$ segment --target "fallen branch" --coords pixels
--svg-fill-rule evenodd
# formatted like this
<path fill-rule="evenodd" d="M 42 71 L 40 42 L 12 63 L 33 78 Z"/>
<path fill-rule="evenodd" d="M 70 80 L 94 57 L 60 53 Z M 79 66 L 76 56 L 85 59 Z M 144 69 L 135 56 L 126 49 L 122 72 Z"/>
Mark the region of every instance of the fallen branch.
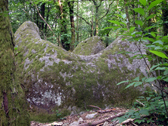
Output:
<path fill-rule="evenodd" d="M 137 100 L 135 101 L 137 102 L 143 106 L 144 108 L 145 105 L 141 102 Z"/>
<path fill-rule="evenodd" d="M 101 110 L 97 110 L 98 113 L 106 113 L 111 112 L 117 110 L 114 108 L 110 108 L 112 109 Z"/>
<path fill-rule="evenodd" d="M 100 110 L 102 110 L 100 107 L 92 105 L 87 105 L 90 107 L 96 108 Z"/>
<path fill-rule="evenodd" d="M 92 105 L 89 105 L 89 107 L 91 107 L 99 109 L 99 110 L 96 111 L 99 113 L 106 113 L 111 112 L 117 110 L 114 108 L 102 110 L 100 107 Z"/>
<path fill-rule="evenodd" d="M 80 124 L 77 126 L 95 126 L 99 124 L 104 123 L 106 121 L 111 120 L 115 118 L 120 117 L 126 114 L 124 113 L 119 113 L 114 116 L 112 116 L 108 118 L 101 120 L 93 122 Z"/>

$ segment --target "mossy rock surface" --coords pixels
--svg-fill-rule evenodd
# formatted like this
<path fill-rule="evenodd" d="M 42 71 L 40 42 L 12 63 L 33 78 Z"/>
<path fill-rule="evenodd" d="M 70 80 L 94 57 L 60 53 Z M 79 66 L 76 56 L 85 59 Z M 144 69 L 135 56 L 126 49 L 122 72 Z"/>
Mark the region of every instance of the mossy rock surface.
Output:
<path fill-rule="evenodd" d="M 97 54 L 99 52 L 104 49 L 105 49 L 105 44 L 99 36 L 94 36 L 92 37 L 91 37 L 87 39 L 84 41 L 80 42 L 77 46 L 73 51 L 74 54 L 87 55 Z"/>
<path fill-rule="evenodd" d="M 67 51 L 47 41 L 40 38 L 38 28 L 35 23 L 28 21 L 21 25 L 18 29 L 15 34 L 15 42 L 18 47 L 19 54 L 16 56 L 17 68 L 17 72 L 21 83 L 26 91 L 26 96 L 27 100 L 31 105 L 48 110 L 52 108 L 58 109 L 65 108 L 71 111 L 76 111 L 78 107 L 79 109 L 87 107 L 87 105 L 97 105 L 101 107 L 109 105 L 114 105 L 118 104 L 122 105 L 129 104 L 139 95 L 141 90 L 144 90 L 143 87 L 137 88 L 132 87 L 127 90 L 123 90 L 126 85 L 116 85 L 118 82 L 123 81 L 128 79 L 132 79 L 138 76 L 146 76 L 146 71 L 145 73 L 146 66 L 143 59 L 131 59 L 138 51 L 137 46 L 133 43 L 128 42 L 127 40 L 123 40 L 119 37 L 105 49 L 93 55 L 78 55 Z M 129 53 L 128 54 L 122 53 L 118 53 L 123 51 L 132 52 L 135 54 Z M 145 50 L 143 48 L 141 53 L 145 54 Z M 85 48 L 86 53 L 88 48 Z"/>

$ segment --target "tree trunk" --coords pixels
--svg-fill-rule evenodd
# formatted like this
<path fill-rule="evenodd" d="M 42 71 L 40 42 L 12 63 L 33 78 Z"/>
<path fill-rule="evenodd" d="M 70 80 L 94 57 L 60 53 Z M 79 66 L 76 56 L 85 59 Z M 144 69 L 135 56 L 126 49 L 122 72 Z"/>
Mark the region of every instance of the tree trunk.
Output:
<path fill-rule="evenodd" d="M 98 14 L 99 8 L 101 5 L 102 1 L 101 0 L 98 6 L 98 2 L 96 0 L 92 0 L 94 4 L 96 12 L 95 15 L 95 31 L 94 36 L 97 36 L 98 34 L 98 26 L 99 28 L 98 23 Z"/>
<path fill-rule="evenodd" d="M 70 50 L 73 51 L 74 50 L 75 38 L 75 30 L 74 17 L 74 1 L 69 1 L 68 3 L 70 16 L 71 28 L 71 39 Z"/>
<path fill-rule="evenodd" d="M 156 17 L 154 17 L 148 20 L 148 27 L 151 26 L 153 26 L 156 22 Z M 151 10 L 153 9 L 149 10 L 149 16 L 153 14 L 156 14 L 156 10 L 154 9 L 155 10 Z M 149 29 L 149 32 L 156 32 L 156 30 L 157 32 L 156 27 Z M 148 2 L 151 4 L 154 0 L 149 0 Z M 154 36 L 149 36 L 152 37 Z"/>
<path fill-rule="evenodd" d="M 165 37 L 168 33 L 168 21 L 167 23 L 168 19 L 168 2 L 164 1 L 163 3 L 162 1 L 162 12 L 163 26 L 163 34 Z"/>
<path fill-rule="evenodd" d="M 67 30 L 66 17 L 65 13 L 66 9 L 64 8 L 63 7 L 63 3 L 62 5 L 61 0 L 58 0 L 58 4 L 60 13 L 60 17 L 61 23 L 60 22 L 61 28 L 61 35 L 62 33 L 61 42 L 64 49 L 69 50 L 70 48 L 70 44 L 66 42 L 68 42 L 68 40 L 66 34 L 67 34 Z"/>
<path fill-rule="evenodd" d="M 48 10 L 46 20 L 46 22 L 48 22 L 50 9 L 50 8 L 49 4 L 47 8 Z M 47 24 L 45 24 L 45 34 L 47 31 Z"/>
<path fill-rule="evenodd" d="M 125 9 L 127 20 L 127 27 L 129 30 L 130 26 L 130 20 L 128 10 L 127 0 L 124 0 Z"/>
<path fill-rule="evenodd" d="M 0 19 L 0 125 L 3 126 L 28 126 L 30 125 L 29 118 L 27 111 L 26 100 L 25 102 L 24 94 L 21 87 L 17 81 L 15 70 L 16 70 L 14 52 L 14 48 L 13 35 L 12 28 L 10 23 L 9 16 L 7 16 L 8 8 L 8 1 L 6 0 L 1 0 L 0 3 L 0 9 L 1 7 L 0 14 L 1 12 Z"/>
<path fill-rule="evenodd" d="M 77 16 L 77 43 L 79 43 L 79 17 Z M 79 13 L 79 1 L 77 1 L 77 15 Z"/>
<path fill-rule="evenodd" d="M 41 14 L 44 19 L 45 19 L 45 4 L 44 2 L 41 6 Z M 44 21 L 42 21 L 41 26 L 42 31 L 44 28 Z"/>
<path fill-rule="evenodd" d="M 95 23 L 96 24 L 95 33 L 94 35 L 97 36 L 98 34 L 98 7 L 96 5 L 96 10 Z"/>
<path fill-rule="evenodd" d="M 132 0 L 133 4 L 132 2 L 132 7 L 133 19 L 133 23 L 134 27 L 136 27 L 135 20 L 135 14 L 134 7 L 135 9 L 135 4 L 134 0 Z"/>

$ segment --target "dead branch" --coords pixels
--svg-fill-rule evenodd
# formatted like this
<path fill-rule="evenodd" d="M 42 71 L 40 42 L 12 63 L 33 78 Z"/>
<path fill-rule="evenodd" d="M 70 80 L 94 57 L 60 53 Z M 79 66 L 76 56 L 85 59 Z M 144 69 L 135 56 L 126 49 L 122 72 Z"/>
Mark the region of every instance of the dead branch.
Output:
<path fill-rule="evenodd" d="M 53 31 L 50 26 L 45 20 L 40 13 L 38 8 L 35 4 L 34 6 L 36 7 L 38 13 L 41 18 L 47 25 L 49 29 L 53 32 Z M 32 1 L 31 3 L 33 4 Z"/>
<path fill-rule="evenodd" d="M 75 12 L 73 13 L 84 21 L 89 25 L 92 26 L 92 24 L 87 21 L 87 20 L 80 16 L 76 13 Z"/>
<path fill-rule="evenodd" d="M 126 114 L 124 113 L 119 113 L 114 116 L 112 116 L 108 118 L 101 120 L 93 122 L 80 124 L 77 126 L 95 126 L 109 120 L 111 120 L 115 118 L 120 117 Z"/>
<path fill-rule="evenodd" d="M 137 102 L 143 106 L 144 108 L 145 105 L 141 102 L 138 100 L 135 101 Z"/>
<path fill-rule="evenodd" d="M 110 108 L 112 109 L 101 110 L 97 110 L 98 113 L 106 113 L 111 112 L 117 110 L 114 108 Z"/>
<path fill-rule="evenodd" d="M 48 27 L 53 33 L 53 38 L 55 36 L 54 32 L 51 28 L 50 26 L 42 16 L 39 11 L 38 7 L 35 5 L 34 5 L 36 8 L 38 13 L 42 20 L 46 23 Z M 63 48 L 62 43 L 61 43 L 58 41 L 59 46 Z M 31 4 L 33 4 L 32 1 Z"/>
<path fill-rule="evenodd" d="M 100 107 L 92 105 L 87 105 L 90 107 L 96 108 L 100 110 L 102 110 Z"/>
<path fill-rule="evenodd" d="M 97 20 L 100 21 L 102 19 L 109 13 L 110 7 L 113 3 L 115 0 L 113 0 L 109 5 L 109 7 L 104 15 L 100 18 Z"/>

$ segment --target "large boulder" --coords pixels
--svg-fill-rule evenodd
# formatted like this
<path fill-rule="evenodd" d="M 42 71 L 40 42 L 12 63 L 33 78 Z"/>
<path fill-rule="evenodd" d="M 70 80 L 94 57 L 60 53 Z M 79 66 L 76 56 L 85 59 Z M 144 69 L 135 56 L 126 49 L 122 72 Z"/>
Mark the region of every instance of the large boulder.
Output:
<path fill-rule="evenodd" d="M 32 105 L 45 109 L 49 109 L 53 107 L 60 108 L 66 108 L 71 110 L 75 107 L 81 108 L 86 107 L 91 104 L 93 105 L 97 105 L 101 107 L 104 105 L 125 104 L 130 104 L 140 93 L 143 87 L 137 88 L 132 87 L 127 90 L 123 90 L 126 85 L 116 85 L 118 82 L 123 81 L 128 79 L 132 79 L 138 76 L 146 76 L 146 66 L 143 59 L 130 59 L 136 54 L 138 54 L 138 49 L 135 43 L 131 43 L 125 39 L 126 40 L 122 40 L 120 36 L 111 44 L 106 48 L 98 53 L 93 55 L 78 55 L 67 51 L 47 41 L 40 38 L 38 28 L 35 23 L 28 21 L 21 25 L 18 29 L 15 34 L 15 42 L 18 47 L 18 53 L 16 57 L 17 66 L 18 66 L 17 70 L 18 76 L 23 87 L 25 88 L 27 101 Z M 123 51 L 130 52 L 134 53 L 118 53 Z M 140 44 L 143 55 L 145 51 Z M 86 53 L 88 48 L 85 48 Z"/>

